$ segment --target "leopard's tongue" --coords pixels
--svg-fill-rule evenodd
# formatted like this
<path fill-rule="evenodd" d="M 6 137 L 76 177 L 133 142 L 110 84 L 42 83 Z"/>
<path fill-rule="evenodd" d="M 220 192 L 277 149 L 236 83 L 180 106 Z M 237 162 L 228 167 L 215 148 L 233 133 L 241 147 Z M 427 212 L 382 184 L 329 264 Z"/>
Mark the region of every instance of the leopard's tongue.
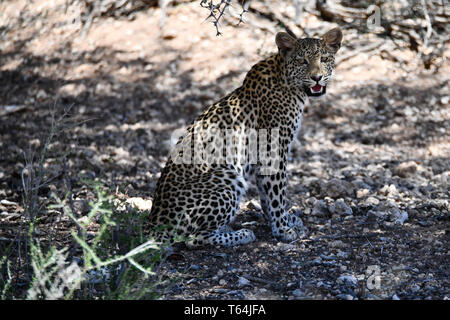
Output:
<path fill-rule="evenodd" d="M 322 86 L 318 84 L 312 87 L 311 88 L 311 89 L 313 92 L 317 92 L 321 91 L 322 87 Z"/>

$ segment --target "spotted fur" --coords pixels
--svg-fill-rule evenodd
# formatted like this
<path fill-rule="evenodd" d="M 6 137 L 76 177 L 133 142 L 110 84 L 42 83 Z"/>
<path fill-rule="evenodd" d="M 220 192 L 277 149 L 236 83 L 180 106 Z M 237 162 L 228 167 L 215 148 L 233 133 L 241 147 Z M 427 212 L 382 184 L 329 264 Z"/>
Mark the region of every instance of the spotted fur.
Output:
<path fill-rule="evenodd" d="M 179 236 L 184 237 L 190 246 L 199 246 L 207 244 L 229 246 L 250 243 L 256 238 L 250 229 L 231 230 L 229 226 L 236 214 L 241 199 L 245 193 L 249 179 L 255 176 L 260 195 L 261 205 L 265 216 L 270 224 L 273 235 L 285 241 L 297 239 L 301 222 L 298 218 L 286 211 L 286 169 L 289 150 L 301 123 L 304 104 L 308 96 L 319 96 L 325 94 L 327 84 L 333 73 L 335 55 L 341 43 L 342 33 L 338 28 L 328 31 L 321 39 L 310 38 L 296 39 L 286 33 L 277 33 L 276 40 L 279 52 L 253 66 L 246 76 L 242 86 L 207 108 L 188 128 L 185 135 L 181 137 L 177 145 L 178 149 L 169 158 L 157 184 L 150 219 L 153 230 L 151 236 L 160 241 L 172 241 Z M 277 153 L 279 161 L 270 164 L 277 170 L 269 173 L 262 173 L 261 155 L 257 147 L 257 162 L 249 162 L 251 151 L 246 150 L 242 158 L 216 163 L 201 163 L 195 161 L 200 154 L 193 149 L 196 134 L 208 138 L 214 130 L 242 130 L 243 128 L 257 130 L 264 129 L 271 132 L 277 129 L 279 133 L 279 148 L 271 151 Z M 223 144 L 213 144 L 212 153 L 222 150 Z"/>

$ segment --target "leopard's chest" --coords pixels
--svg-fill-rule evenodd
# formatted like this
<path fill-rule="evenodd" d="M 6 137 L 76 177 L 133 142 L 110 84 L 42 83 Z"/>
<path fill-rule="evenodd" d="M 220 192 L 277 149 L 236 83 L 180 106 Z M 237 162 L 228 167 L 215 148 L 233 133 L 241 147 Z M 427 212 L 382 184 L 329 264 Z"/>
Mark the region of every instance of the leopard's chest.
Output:
<path fill-rule="evenodd" d="M 303 116 L 301 112 L 295 122 L 293 132 L 292 138 L 290 140 L 288 150 L 288 154 L 290 154 L 291 150 L 295 140 L 296 140 L 301 127 Z"/>
<path fill-rule="evenodd" d="M 290 153 L 293 143 L 297 137 L 300 130 L 302 124 L 304 104 L 305 101 L 304 98 L 296 96 L 292 98 L 292 103 L 291 103 L 286 121 L 289 125 L 287 132 L 289 133 L 287 138 L 288 144 L 287 152 Z"/>

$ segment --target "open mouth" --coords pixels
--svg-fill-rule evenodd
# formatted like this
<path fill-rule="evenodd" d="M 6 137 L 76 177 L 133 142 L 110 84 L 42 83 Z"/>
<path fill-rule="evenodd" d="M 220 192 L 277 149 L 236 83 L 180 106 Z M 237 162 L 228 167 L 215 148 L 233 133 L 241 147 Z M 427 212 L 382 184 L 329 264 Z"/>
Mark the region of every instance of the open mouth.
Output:
<path fill-rule="evenodd" d="M 308 96 L 312 96 L 317 97 L 322 95 L 326 93 L 326 86 L 322 86 L 318 84 L 315 85 L 311 87 L 307 87 L 306 90 L 306 92 Z"/>

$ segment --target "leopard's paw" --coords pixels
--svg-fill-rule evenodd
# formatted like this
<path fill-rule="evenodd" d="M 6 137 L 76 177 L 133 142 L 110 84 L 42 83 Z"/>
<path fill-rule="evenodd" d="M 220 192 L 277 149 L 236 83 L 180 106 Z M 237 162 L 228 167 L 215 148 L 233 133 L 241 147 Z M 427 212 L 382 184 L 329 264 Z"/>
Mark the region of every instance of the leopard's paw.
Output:
<path fill-rule="evenodd" d="M 293 214 L 286 213 L 285 215 L 281 217 L 281 223 L 279 223 L 280 227 L 276 228 L 277 224 L 272 224 L 273 235 L 279 238 L 283 241 L 290 242 L 299 239 L 304 238 L 307 234 L 308 231 L 299 217 Z"/>

